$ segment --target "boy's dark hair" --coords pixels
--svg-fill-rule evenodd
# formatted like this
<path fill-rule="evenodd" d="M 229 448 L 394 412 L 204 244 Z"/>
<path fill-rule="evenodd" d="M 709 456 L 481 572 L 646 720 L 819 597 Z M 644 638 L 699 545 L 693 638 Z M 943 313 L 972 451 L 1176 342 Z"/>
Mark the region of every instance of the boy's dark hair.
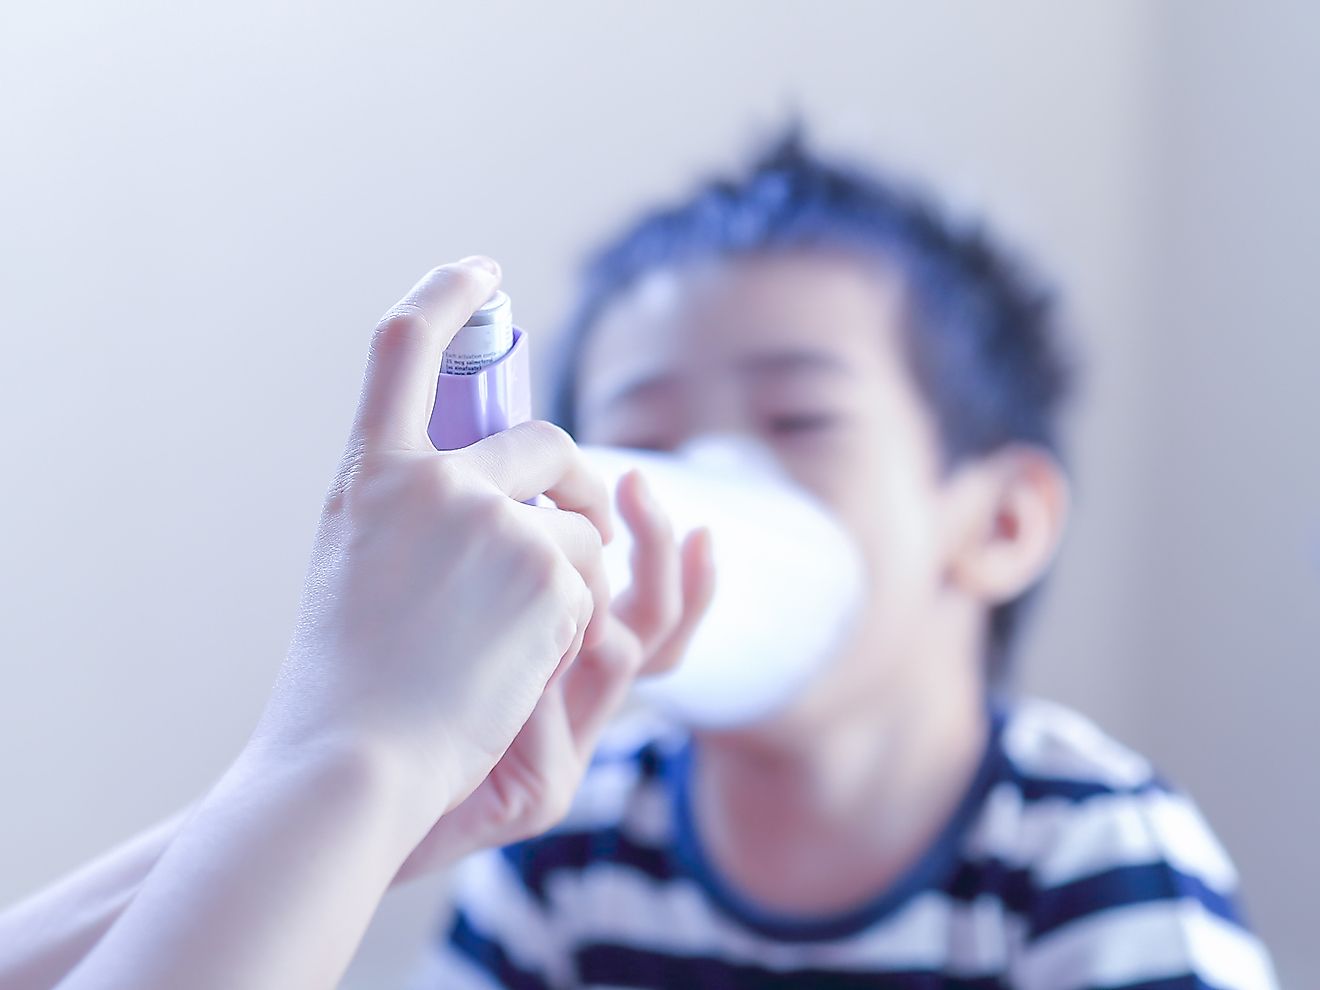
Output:
<path fill-rule="evenodd" d="M 909 364 L 937 423 L 948 467 L 1017 441 L 1041 446 L 1062 460 L 1057 418 L 1071 384 L 1052 293 L 978 224 L 956 224 L 933 200 L 866 170 L 821 158 L 808 148 L 797 125 L 792 127 L 738 176 L 708 180 L 679 204 L 642 215 L 596 253 L 586 267 L 583 292 L 567 327 L 565 360 L 557 384 L 552 417 L 572 434 L 574 430 L 577 364 L 583 343 L 606 307 L 647 273 L 705 259 L 800 248 L 844 249 L 879 258 L 900 275 L 908 291 L 906 347 Z M 987 648 L 987 673 L 994 684 L 1005 675 L 1008 650 L 1031 592 L 992 610 Z"/>

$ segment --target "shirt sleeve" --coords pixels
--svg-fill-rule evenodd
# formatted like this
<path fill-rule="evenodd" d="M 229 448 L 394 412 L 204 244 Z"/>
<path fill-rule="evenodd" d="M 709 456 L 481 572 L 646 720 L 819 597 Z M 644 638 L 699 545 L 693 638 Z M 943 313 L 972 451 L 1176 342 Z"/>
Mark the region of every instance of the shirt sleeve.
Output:
<path fill-rule="evenodd" d="M 528 888 L 513 858 L 506 851 L 492 850 L 469 857 L 456 869 L 452 904 L 427 955 L 409 985 L 410 990 L 550 990 L 568 985 L 566 968 L 568 960 L 552 918 L 536 892 Z"/>
<path fill-rule="evenodd" d="M 1012 986 L 1025 990 L 1274 990 L 1278 984 L 1265 948 L 1246 926 L 1239 905 L 1237 871 L 1191 800 L 1152 781 L 1131 791 L 1094 797 L 1060 819 L 1066 823 L 1031 868 L 1032 884 L 1020 951 L 1013 967 Z"/>

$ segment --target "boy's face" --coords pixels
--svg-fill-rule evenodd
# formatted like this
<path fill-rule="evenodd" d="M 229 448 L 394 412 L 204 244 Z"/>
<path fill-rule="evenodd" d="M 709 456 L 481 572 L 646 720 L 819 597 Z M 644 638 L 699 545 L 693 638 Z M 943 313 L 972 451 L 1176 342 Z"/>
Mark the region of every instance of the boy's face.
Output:
<path fill-rule="evenodd" d="M 810 703 L 816 713 L 836 718 L 842 706 L 867 703 L 867 685 L 878 687 L 900 673 L 904 659 L 922 655 L 922 639 L 948 593 L 947 568 L 955 521 L 934 420 L 910 372 L 903 348 L 903 295 L 899 283 L 878 264 L 840 253 L 804 252 L 749 257 L 654 273 L 607 309 L 589 339 L 580 365 L 577 417 L 581 442 L 668 450 L 703 434 L 743 434 L 767 443 L 794 478 L 828 504 L 858 541 L 872 579 L 869 606 L 852 644 Z"/>

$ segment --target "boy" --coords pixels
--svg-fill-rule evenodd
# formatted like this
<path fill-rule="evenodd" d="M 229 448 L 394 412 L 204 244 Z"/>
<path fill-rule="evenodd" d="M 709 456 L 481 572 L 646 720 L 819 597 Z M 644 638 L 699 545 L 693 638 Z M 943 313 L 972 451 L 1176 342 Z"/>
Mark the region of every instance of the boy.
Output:
<path fill-rule="evenodd" d="M 1056 421 L 1069 384 L 1050 299 L 981 229 L 956 227 L 925 200 L 865 174 L 820 160 L 791 134 L 739 177 L 708 183 L 685 202 L 642 218 L 595 258 L 572 328 L 558 418 L 581 442 L 668 449 L 704 432 L 747 432 L 768 443 L 795 478 L 825 500 L 858 540 L 869 568 L 871 593 L 863 620 L 827 675 L 788 712 L 747 730 L 690 735 L 668 726 L 602 753 L 568 817 L 553 833 L 468 860 L 459 879 L 457 910 L 418 981 L 418 987 L 767 987 L 1267 988 L 1275 984 L 1266 953 L 1237 913 L 1235 870 L 1191 803 L 1157 778 L 1147 762 L 1058 705 L 995 701 L 1022 612 L 1061 538 L 1068 499 Z"/>

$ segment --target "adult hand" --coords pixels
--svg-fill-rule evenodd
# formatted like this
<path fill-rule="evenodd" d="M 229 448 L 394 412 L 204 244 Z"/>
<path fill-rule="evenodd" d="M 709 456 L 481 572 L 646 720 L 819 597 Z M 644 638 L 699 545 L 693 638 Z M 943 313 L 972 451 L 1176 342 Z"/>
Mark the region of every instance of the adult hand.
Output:
<path fill-rule="evenodd" d="M 16 933 L 26 950 L 0 958 L 0 982 L 46 986 L 56 978 L 66 990 L 334 986 L 387 886 L 435 823 L 482 783 L 536 710 L 557 669 L 567 669 L 582 646 L 611 657 L 608 597 L 599 552 L 610 531 L 607 493 L 563 432 L 545 423 L 526 423 L 457 452 L 435 452 L 426 437 L 442 350 L 455 332 L 496 287 L 499 269 L 489 259 L 473 258 L 432 270 L 376 327 L 353 431 L 321 514 L 296 631 L 254 738 L 171 838 L 147 841 L 140 855 L 119 858 L 0 918 L 0 930 Z M 589 682 L 560 678 L 550 689 L 559 698 L 562 685 Z M 554 506 L 523 504 L 545 492 Z M 588 699 L 583 711 L 604 710 Z"/>
<path fill-rule="evenodd" d="M 357 414 L 343 458 L 321 514 L 295 635 L 256 738 L 262 743 L 362 747 L 402 761 L 417 781 L 412 809 L 419 837 L 484 779 L 531 714 L 554 671 L 605 632 L 591 616 L 609 614 L 600 544 L 610 533 L 608 493 L 563 430 L 544 422 L 526 423 L 457 451 L 437 452 L 426 436 L 443 349 L 471 313 L 496 290 L 499 268 L 479 257 L 434 269 L 380 321 L 373 335 Z M 522 504 L 541 492 L 550 495 L 555 507 Z"/>

